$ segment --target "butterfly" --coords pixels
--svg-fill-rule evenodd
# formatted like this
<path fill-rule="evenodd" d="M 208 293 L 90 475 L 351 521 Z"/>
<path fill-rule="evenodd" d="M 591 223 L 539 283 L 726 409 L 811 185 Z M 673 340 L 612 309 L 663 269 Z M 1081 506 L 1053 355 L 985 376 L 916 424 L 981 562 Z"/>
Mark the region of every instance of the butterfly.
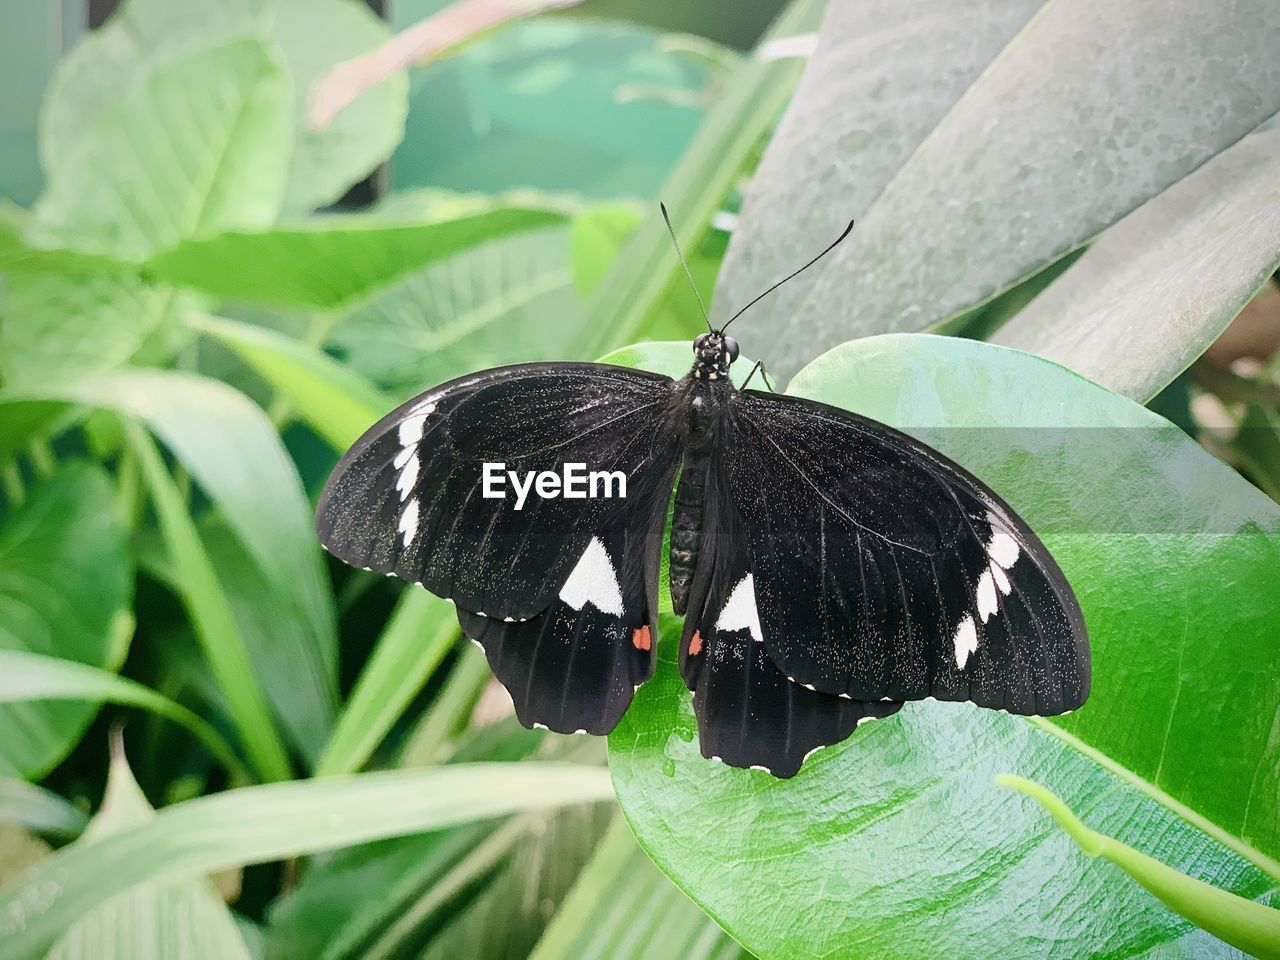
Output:
<path fill-rule="evenodd" d="M 683 615 L 678 668 L 693 697 L 702 756 L 790 778 L 816 749 L 845 740 L 860 723 L 896 713 L 905 701 L 936 698 L 1027 715 L 1053 716 L 1079 708 L 1090 692 L 1088 633 L 1075 595 L 1058 565 L 1027 524 L 988 486 L 936 450 L 882 423 L 809 399 L 749 388 L 759 362 L 740 388 L 729 377 L 740 347 L 725 331 L 743 311 L 694 340 L 692 368 L 682 379 L 594 362 L 537 362 L 487 369 L 432 388 L 389 413 L 362 436 L 335 466 L 319 501 L 315 526 L 324 548 L 351 565 L 403 578 L 453 602 L 462 631 L 482 648 L 523 724 L 563 733 L 608 734 L 655 668 L 663 538 L 670 516 L 669 581 L 674 612 Z M 755 301 L 817 262 L 850 232 L 836 242 Z"/>

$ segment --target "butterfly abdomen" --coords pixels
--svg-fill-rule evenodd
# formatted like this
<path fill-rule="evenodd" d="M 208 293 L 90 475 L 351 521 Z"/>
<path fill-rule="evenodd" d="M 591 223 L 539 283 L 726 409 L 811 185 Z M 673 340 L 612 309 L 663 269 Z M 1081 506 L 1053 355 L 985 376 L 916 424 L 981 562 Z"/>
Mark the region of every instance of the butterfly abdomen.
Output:
<path fill-rule="evenodd" d="M 669 577 L 674 613 L 682 616 L 686 611 L 690 585 L 697 565 L 699 544 L 702 528 L 709 457 L 706 450 L 691 450 L 686 452 L 675 497 L 671 536 Z"/>

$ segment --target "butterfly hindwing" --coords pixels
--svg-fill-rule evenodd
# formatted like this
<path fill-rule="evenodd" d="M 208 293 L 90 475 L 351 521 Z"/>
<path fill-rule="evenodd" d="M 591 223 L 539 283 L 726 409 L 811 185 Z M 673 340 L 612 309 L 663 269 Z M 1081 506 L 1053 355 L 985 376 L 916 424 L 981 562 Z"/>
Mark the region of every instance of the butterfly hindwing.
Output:
<path fill-rule="evenodd" d="M 498 368 L 443 384 L 402 405 L 370 429 L 342 459 L 327 484 L 317 510 L 317 532 L 326 548 L 346 562 L 413 581 L 469 610 L 497 619 L 534 617 L 548 608 L 589 543 L 621 513 L 669 479 L 677 458 L 676 442 L 662 417 L 672 382 L 661 375 L 591 363 L 540 363 Z M 510 482 L 503 482 L 504 500 L 484 497 L 485 463 L 519 474 L 558 472 L 572 462 L 601 473 L 600 492 L 620 473 L 626 477 L 626 497 L 544 497 L 530 489 L 521 504 Z"/>
<path fill-rule="evenodd" d="M 722 457 L 725 489 L 742 516 L 765 644 L 774 662 L 786 674 L 821 691 L 865 700 L 958 699 L 1022 714 L 1055 715 L 1078 707 L 1087 696 L 1090 680 L 1088 642 L 1079 607 L 1057 564 L 1032 532 L 992 490 L 936 451 L 891 428 L 844 411 L 800 398 L 745 391 L 735 395 Z"/>
<path fill-rule="evenodd" d="M 519 718 L 526 726 L 542 726 L 559 733 L 607 734 L 614 728 L 631 701 L 636 687 L 652 676 L 657 640 L 657 580 L 666 504 L 661 483 L 646 501 L 632 501 L 610 526 L 590 539 L 548 609 L 524 621 L 508 621 L 457 609 L 462 630 L 482 647 L 496 676 L 511 695 Z"/>
<path fill-rule="evenodd" d="M 691 589 L 689 610 L 681 639 L 680 667 L 687 686 L 692 690 L 702 754 L 735 766 L 761 768 L 782 779 L 796 774 L 809 754 L 818 748 L 844 741 L 862 721 L 892 715 L 902 704 L 888 701 L 864 702 L 816 691 L 788 678 L 775 663 L 764 645 L 754 579 L 742 525 L 731 504 L 718 492 L 715 470 L 711 471 L 698 570 Z"/>

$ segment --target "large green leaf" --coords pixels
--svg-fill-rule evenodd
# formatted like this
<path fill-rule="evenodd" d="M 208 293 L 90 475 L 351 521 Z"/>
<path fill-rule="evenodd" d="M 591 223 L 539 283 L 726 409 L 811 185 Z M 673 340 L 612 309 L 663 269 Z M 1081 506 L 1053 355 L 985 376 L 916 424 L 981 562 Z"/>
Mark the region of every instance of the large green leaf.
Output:
<path fill-rule="evenodd" d="M 1144 854 L 1088 828 L 1054 795 L 1035 782 L 1005 774 L 996 778 L 1000 784 L 1014 788 L 1040 802 L 1086 854 L 1115 864 L 1171 908 L 1221 939 L 1262 960 L 1280 960 L 1280 909 L 1251 901 L 1187 876 Z"/>
<path fill-rule="evenodd" d="M 673 879 L 752 951 L 763 957 L 901 955 L 921 957 L 971 956 L 976 942 L 991 956 L 1199 956 L 1206 939 L 1120 876 L 1097 872 L 1071 853 L 1067 840 L 991 780 L 1000 771 L 1023 773 L 1046 783 L 1105 831 L 1191 875 L 1251 898 L 1266 896 L 1279 882 L 1276 752 L 1271 730 L 1280 695 L 1267 669 L 1280 572 L 1280 510 L 1166 421 L 1046 361 L 980 343 L 924 336 L 886 336 L 844 345 L 798 375 L 792 390 L 903 427 L 956 459 L 995 487 L 1044 537 L 1080 596 L 1093 643 L 1094 687 L 1089 703 L 1067 719 L 1031 722 L 958 704 L 911 703 L 896 717 L 869 725 L 838 747 L 820 752 L 791 782 L 702 760 L 690 702 L 664 642 L 658 676 L 645 687 L 611 739 L 611 765 L 620 801 L 645 848 Z"/>
<path fill-rule="evenodd" d="M 5 938 L 6 956 L 18 960 L 40 956 L 69 925 L 112 895 L 149 881 L 191 878 L 232 866 L 280 859 L 372 840 L 452 826 L 526 810 L 548 808 L 607 799 L 612 791 L 604 769 L 564 763 L 466 764 L 424 771 L 398 771 L 243 788 L 178 804 L 161 811 L 152 822 L 102 838 L 93 845 L 68 847 L 42 861 L 0 892 L 0 936 Z"/>
<path fill-rule="evenodd" d="M 637 844 L 624 818 L 615 819 L 528 960 L 642 960 L 649 957 L 678 957 L 682 960 L 739 960 L 750 955 L 722 931 L 653 865 Z"/>
<path fill-rule="evenodd" d="M 109 960 L 145 957 L 181 957 L 193 960 L 249 960 L 250 955 L 229 911 L 206 878 L 194 878 L 176 882 L 140 884 L 104 901 L 75 920 L 46 955 L 47 960 Z M 113 753 L 102 807 L 77 845 L 86 848 L 110 836 L 147 823 L 155 815 L 135 779 L 118 744 Z"/>
<path fill-rule="evenodd" d="M 101 372 L 118 366 L 135 356 L 145 341 L 172 315 L 173 292 L 148 285 L 130 274 L 64 274 L 46 273 L 12 275 L 5 284 L 5 296 L 0 302 L 0 376 L 7 388 L 69 380 L 78 375 Z"/>
<path fill-rule="evenodd" d="M 6 425 L 13 423 L 15 429 L 0 431 L 0 454 L 15 449 L 28 439 L 20 428 L 38 423 L 33 412 L 79 404 L 115 411 L 145 422 L 192 475 L 252 558 L 257 573 L 269 587 L 278 611 L 299 623 L 305 643 L 289 646 L 282 643 L 271 648 L 283 658 L 279 669 L 262 677 L 280 719 L 305 755 L 313 759 L 319 754 L 331 724 L 336 700 L 337 644 L 332 595 L 313 530 L 310 505 L 293 465 L 265 413 L 241 394 L 215 381 L 184 374 L 154 371 L 125 371 L 63 385 L 42 385 L 0 395 Z"/>
<path fill-rule="evenodd" d="M 74 142 L 46 158 L 48 186 L 35 211 L 36 226 L 81 250 L 141 259 L 192 235 L 239 227 L 267 226 L 280 210 L 292 127 L 292 87 L 287 73 L 270 47 L 255 39 L 241 39 L 194 50 L 170 60 L 117 92 L 118 98 L 88 120 Z"/>
<path fill-rule="evenodd" d="M 0 521 L 0 649 L 47 655 L 114 670 L 122 662 L 132 633 L 132 566 L 125 527 L 109 478 L 100 468 L 84 463 L 69 463 L 31 490 L 28 499 Z M 10 702 L 0 708 L 0 764 L 36 779 L 56 764 L 77 741 L 97 709 L 92 703 Z"/>
<path fill-rule="evenodd" d="M 338 450 L 344 450 L 394 405 L 391 399 L 384 396 L 356 372 L 335 362 L 315 347 L 265 328 L 215 317 L 199 317 L 188 321 L 192 327 L 217 339 L 241 358 L 282 396 L 289 400 L 293 408 L 315 431 Z"/>
<path fill-rule="evenodd" d="M 329 344 L 355 368 L 402 396 L 474 369 L 516 362 L 563 357 L 583 331 L 587 317 L 572 283 L 568 228 L 559 225 L 494 239 L 407 274 L 343 318 L 335 327 Z"/>
<path fill-rule="evenodd" d="M 278 47 L 282 62 L 292 75 L 293 142 L 278 157 L 289 164 L 284 209 L 297 212 L 338 199 L 347 186 L 381 162 L 400 140 L 407 104 L 407 79 L 400 74 L 366 93 L 339 114 L 323 132 L 313 129 L 306 121 L 307 98 L 313 82 L 333 66 L 380 43 L 388 35 L 385 27 L 363 4 L 349 0 L 221 0 L 216 4 L 193 0 L 130 0 L 118 15 L 76 47 L 62 63 L 45 108 L 41 132 L 41 152 L 47 169 L 78 142 L 83 130 L 99 116 L 121 92 L 146 84 L 150 75 L 193 50 L 246 37 L 269 41 Z"/>
<path fill-rule="evenodd" d="M 146 686 L 107 670 L 89 666 L 76 661 L 30 653 L 0 650 L 0 703 L 19 703 L 31 701 L 62 701 L 109 702 L 142 708 L 183 726 L 207 747 L 209 751 L 235 778 L 248 779 L 244 767 L 219 733 L 205 721 L 186 708 Z"/>
<path fill-rule="evenodd" d="M 365 214 L 321 217 L 302 225 L 255 232 L 228 232 L 205 239 L 191 240 L 153 259 L 148 268 L 162 280 L 194 286 L 225 298 L 274 305 L 340 309 L 370 297 L 422 267 L 507 233 L 536 228 L 561 221 L 568 209 L 540 201 L 502 203 L 474 203 L 472 208 L 447 219 L 423 222 L 389 222 L 385 216 Z"/>
<path fill-rule="evenodd" d="M 1280 265 L 1280 130 L 1270 130 L 1246 138 L 1106 230 L 1072 267 L 990 339 L 1030 352 L 1064 365 L 1117 392 L 1143 402 L 1154 396 L 1211 344 Z"/>
<path fill-rule="evenodd" d="M 1048 4 L 975 1 L 944 6 L 923 0 L 906 4 L 832 3 L 805 86 L 753 182 L 716 301 L 718 317 L 805 260 L 852 217 L 860 221 L 849 239 L 824 265 L 782 297 L 760 305 L 740 321 L 739 339 L 748 346 L 752 334 L 783 342 L 770 364 L 788 376 L 826 347 L 865 333 L 924 329 L 981 303 L 1072 250 L 1218 153 L 1280 110 L 1280 60 L 1272 56 L 1280 31 L 1268 0 L 1248 0 L 1227 11 L 1206 12 L 1196 0 L 1139 0 L 1119 6 L 1100 0 L 1054 0 Z"/>

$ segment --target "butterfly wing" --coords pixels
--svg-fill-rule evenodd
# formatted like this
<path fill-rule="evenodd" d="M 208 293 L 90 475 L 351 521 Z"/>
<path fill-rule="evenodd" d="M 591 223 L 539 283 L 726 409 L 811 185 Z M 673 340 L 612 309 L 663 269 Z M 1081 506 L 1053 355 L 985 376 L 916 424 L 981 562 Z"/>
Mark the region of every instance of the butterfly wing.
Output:
<path fill-rule="evenodd" d="M 463 630 L 484 647 L 495 673 L 512 694 L 523 722 L 565 731 L 607 732 L 618 720 L 636 685 L 652 672 L 653 652 L 641 628 L 656 636 L 656 598 L 661 526 L 677 460 L 677 441 L 664 416 L 673 381 L 660 375 L 600 364 L 546 363 L 497 368 L 452 381 L 407 402 L 374 425 L 338 463 L 317 507 L 317 532 L 327 550 L 350 564 L 407 579 L 455 602 Z M 544 497 L 529 489 L 522 503 L 508 483 L 504 499 L 484 497 L 486 462 L 518 474 L 561 473 L 565 464 L 584 464 L 584 470 L 625 476 L 626 497 Z"/>
<path fill-rule="evenodd" d="M 931 448 L 883 424 L 803 398 L 744 391 L 734 396 L 721 460 L 726 491 L 743 517 L 765 647 L 784 675 L 823 692 L 872 701 L 933 698 L 966 701 L 1019 714 L 1052 715 L 1074 710 L 1086 700 L 1090 684 L 1089 648 L 1084 622 L 1075 596 L 1052 556 L 1015 512 L 982 482 Z"/>
<path fill-rule="evenodd" d="M 680 670 L 693 698 L 702 755 L 736 766 L 763 769 L 782 779 L 795 775 L 811 752 L 846 739 L 861 722 L 894 714 L 902 704 L 884 701 L 866 702 L 817 691 L 789 680 L 766 651 L 754 587 L 754 576 L 743 525 L 732 503 L 722 492 L 713 460 L 705 488 L 707 492 L 698 567 L 694 575 L 680 647 Z"/>

